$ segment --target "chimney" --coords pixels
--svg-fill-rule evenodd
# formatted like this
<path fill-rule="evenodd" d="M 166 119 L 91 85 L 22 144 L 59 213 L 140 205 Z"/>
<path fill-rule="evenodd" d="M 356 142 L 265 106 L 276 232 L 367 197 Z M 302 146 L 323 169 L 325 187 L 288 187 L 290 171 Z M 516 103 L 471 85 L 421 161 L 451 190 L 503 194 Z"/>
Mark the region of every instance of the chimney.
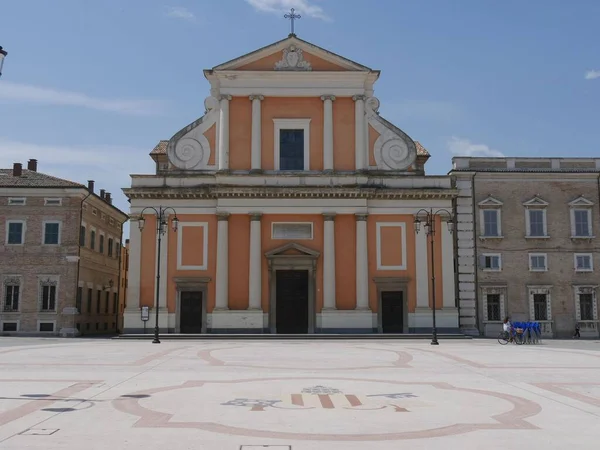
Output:
<path fill-rule="evenodd" d="M 94 180 L 88 180 L 88 190 L 90 193 L 94 193 L 94 184 L 95 184 Z"/>
<path fill-rule="evenodd" d="M 110 204 L 112 205 L 112 202 L 111 193 L 107 192 L 105 195 L 105 201 Z"/>
<path fill-rule="evenodd" d="M 22 175 L 22 164 L 20 163 L 14 163 L 13 166 L 13 176 L 18 177 Z"/>
<path fill-rule="evenodd" d="M 105 189 L 100 189 L 100 196 L 103 200 L 105 197 Z"/>
<path fill-rule="evenodd" d="M 35 172 L 37 172 L 37 163 L 38 163 L 37 159 L 30 159 L 28 162 L 28 167 L 27 165 L 28 170 Z"/>

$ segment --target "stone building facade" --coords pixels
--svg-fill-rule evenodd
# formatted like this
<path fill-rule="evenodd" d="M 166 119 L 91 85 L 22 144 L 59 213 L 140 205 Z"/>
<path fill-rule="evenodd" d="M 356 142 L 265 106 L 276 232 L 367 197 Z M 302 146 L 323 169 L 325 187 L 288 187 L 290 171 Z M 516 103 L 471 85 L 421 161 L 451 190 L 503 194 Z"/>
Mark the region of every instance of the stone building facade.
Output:
<path fill-rule="evenodd" d="M 494 336 L 501 330 L 501 321 L 507 315 L 514 321 L 539 321 L 545 336 L 563 337 L 572 335 L 577 323 L 580 327 L 582 336 L 598 337 L 598 272 L 600 268 L 599 238 L 600 228 L 600 159 L 536 158 L 483 158 L 455 157 L 451 173 L 460 192 L 456 201 L 458 273 L 458 292 L 462 330 L 467 333 Z"/>
<path fill-rule="evenodd" d="M 30 160 L 25 170 L 20 163 L 15 163 L 12 169 L 0 169 L 0 281 L 2 288 L 0 315 L 0 331 L 4 333 L 73 335 L 115 331 L 118 311 L 113 307 L 118 291 L 119 269 L 118 259 L 123 224 L 128 216 L 112 205 L 111 195 L 102 190 L 99 195 L 93 192 L 93 181 L 87 186 L 38 172 L 36 160 Z"/>
<path fill-rule="evenodd" d="M 156 173 L 132 175 L 132 186 L 123 190 L 130 200 L 132 215 L 129 284 L 125 322 L 125 332 L 142 332 L 141 307 L 155 308 L 157 270 L 161 271 L 158 289 L 159 324 L 162 332 L 191 333 L 219 332 L 318 333 L 346 332 L 373 333 L 430 331 L 434 294 L 439 331 L 457 331 L 453 238 L 443 216 L 433 214 L 438 232 L 434 238 L 435 256 L 430 253 L 425 231 L 416 234 L 413 222 L 419 210 L 451 210 L 456 192 L 449 176 L 425 176 L 425 165 L 430 155 L 418 142 L 378 114 L 379 101 L 374 95 L 374 86 L 381 73 L 292 35 L 287 38 L 204 71 L 210 90 L 204 115 L 159 144 L 151 154 L 156 163 Z M 162 225 L 151 207 L 173 208 Z M 163 233 L 158 263 L 157 226 Z M 430 273 L 435 263 L 437 283 L 432 289 Z M 179 223 L 177 231 L 172 230 L 175 215 Z M 141 217 L 145 226 L 141 232 L 137 225 Z"/>

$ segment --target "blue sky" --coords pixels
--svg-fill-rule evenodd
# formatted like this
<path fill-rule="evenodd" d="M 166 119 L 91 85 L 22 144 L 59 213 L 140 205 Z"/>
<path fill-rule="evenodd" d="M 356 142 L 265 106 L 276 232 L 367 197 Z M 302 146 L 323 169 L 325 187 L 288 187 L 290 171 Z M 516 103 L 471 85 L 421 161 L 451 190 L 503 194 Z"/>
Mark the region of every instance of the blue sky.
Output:
<path fill-rule="evenodd" d="M 426 168 L 429 174 L 447 173 L 453 154 L 525 156 L 598 156 L 600 137 L 600 54 L 598 43 L 599 0 L 369 0 L 2 0 L 0 7 L 0 43 L 8 52 L 0 84 L 0 167 L 11 167 L 13 162 L 37 157 L 41 171 L 80 181 L 95 179 L 98 186 L 112 192 L 118 206 L 127 210 L 127 203 L 119 188 L 129 185 L 129 173 L 150 173 L 154 168 L 148 154 L 159 139 L 166 139 L 204 112 L 203 101 L 210 89 L 201 71 L 285 37 L 290 30 L 282 12 L 294 6 L 302 16 L 295 29 L 299 37 L 383 72 L 374 93 L 381 100 L 381 114 L 424 145 L 433 155 Z"/>

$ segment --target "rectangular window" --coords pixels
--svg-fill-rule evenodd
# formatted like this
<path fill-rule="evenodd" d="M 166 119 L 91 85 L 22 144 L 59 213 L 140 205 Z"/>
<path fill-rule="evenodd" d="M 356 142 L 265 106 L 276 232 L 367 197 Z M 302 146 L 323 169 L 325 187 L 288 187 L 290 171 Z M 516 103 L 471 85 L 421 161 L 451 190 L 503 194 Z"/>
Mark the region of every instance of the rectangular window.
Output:
<path fill-rule="evenodd" d="M 14 245 L 19 245 L 24 243 L 24 229 L 25 229 L 23 221 L 7 221 L 7 244 Z"/>
<path fill-rule="evenodd" d="M 60 223 L 56 222 L 48 222 L 44 224 L 44 245 L 58 245 L 60 241 L 59 237 L 60 235 Z"/>
<path fill-rule="evenodd" d="M 55 311 L 56 307 L 56 286 L 49 284 L 43 284 L 42 288 L 41 311 Z"/>
<path fill-rule="evenodd" d="M 579 272 L 586 272 L 593 271 L 593 265 L 592 254 L 575 254 L 574 259 L 575 257 L 575 270 Z"/>
<path fill-rule="evenodd" d="M 92 312 L 93 291 L 93 289 L 92 288 L 88 288 L 87 299 L 87 312 L 90 313 Z"/>
<path fill-rule="evenodd" d="M 501 303 L 501 298 L 500 294 L 487 294 L 487 303 L 488 321 L 501 321 L 501 308 L 500 301 Z"/>
<path fill-rule="evenodd" d="M 97 292 L 96 313 L 98 313 L 99 314 L 101 310 L 101 292 L 99 289 Z"/>
<path fill-rule="evenodd" d="M 9 198 L 8 201 L 8 205 L 25 205 L 26 203 L 26 198 Z"/>
<path fill-rule="evenodd" d="M 108 314 L 109 310 L 109 299 L 110 293 L 107 291 L 105 294 L 105 308 L 104 310 L 105 314 Z"/>
<path fill-rule="evenodd" d="M 42 332 L 53 332 L 54 330 L 54 323 L 52 322 L 40 322 L 39 325 L 39 331 Z"/>
<path fill-rule="evenodd" d="M 104 324 L 104 329 L 105 331 L 108 330 L 108 324 L 106 321 Z"/>
<path fill-rule="evenodd" d="M 581 320 L 594 320 L 594 314 L 593 310 L 594 304 L 594 297 L 592 293 L 584 293 L 580 294 L 579 293 L 580 313 Z"/>
<path fill-rule="evenodd" d="M 104 242 L 105 238 L 104 235 L 101 234 L 99 237 L 99 252 L 103 254 L 104 252 Z"/>
<path fill-rule="evenodd" d="M 481 260 L 481 265 L 483 270 L 492 271 L 497 271 L 501 270 L 501 258 L 500 254 L 484 254 L 480 256 Z"/>
<path fill-rule="evenodd" d="M 3 322 L 2 332 L 14 332 L 18 331 L 18 323 L 16 322 Z"/>
<path fill-rule="evenodd" d="M 547 320 L 547 294 L 533 294 L 534 312 L 534 320 L 539 321 L 543 321 Z"/>
<path fill-rule="evenodd" d="M 117 293 L 113 293 L 113 313 L 117 313 L 118 311 L 118 298 Z"/>
<path fill-rule="evenodd" d="M 540 209 L 528 209 L 529 221 L 529 225 L 528 236 L 537 237 L 546 236 L 545 227 L 545 211 Z"/>
<path fill-rule="evenodd" d="M 575 236 L 580 237 L 585 237 L 590 236 L 589 217 L 589 210 L 585 209 L 578 209 L 574 210 L 574 214 Z"/>
<path fill-rule="evenodd" d="M 47 206 L 58 206 L 62 205 L 62 199 L 60 198 L 46 198 L 44 201 L 44 205 Z"/>
<path fill-rule="evenodd" d="M 19 307 L 20 287 L 21 286 L 13 284 L 9 284 L 5 286 L 4 307 L 4 312 L 14 312 L 18 311 Z"/>
<path fill-rule="evenodd" d="M 491 237 L 499 237 L 499 226 L 498 219 L 499 215 L 497 210 L 492 209 L 488 209 L 483 211 L 484 227 L 484 236 Z"/>
<path fill-rule="evenodd" d="M 272 223 L 272 239 L 313 239 L 313 230 L 311 221 L 304 223 Z"/>
<path fill-rule="evenodd" d="M 280 129 L 279 144 L 279 170 L 304 170 L 304 129 Z"/>
<path fill-rule="evenodd" d="M 83 287 L 78 287 L 77 291 L 76 304 L 75 306 L 79 312 L 81 312 L 81 308 L 83 295 Z"/>
<path fill-rule="evenodd" d="M 109 238 L 108 241 L 108 256 L 111 257 L 113 256 L 113 250 L 114 242 L 112 238 Z"/>
<path fill-rule="evenodd" d="M 535 254 L 531 253 L 533 254 L 529 254 L 530 267 L 530 271 L 547 271 L 547 254 Z"/>
<path fill-rule="evenodd" d="M 80 230 L 79 243 L 80 246 L 85 246 L 86 242 L 86 227 L 84 226 L 80 226 Z"/>
<path fill-rule="evenodd" d="M 90 249 L 95 250 L 96 242 L 96 232 L 95 230 L 91 230 L 90 237 Z"/>

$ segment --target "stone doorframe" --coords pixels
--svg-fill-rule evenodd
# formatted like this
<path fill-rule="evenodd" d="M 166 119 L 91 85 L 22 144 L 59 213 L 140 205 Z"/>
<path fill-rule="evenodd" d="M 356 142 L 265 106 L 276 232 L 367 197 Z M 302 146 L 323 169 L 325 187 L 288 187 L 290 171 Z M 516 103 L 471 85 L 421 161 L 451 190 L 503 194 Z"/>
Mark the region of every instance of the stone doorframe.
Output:
<path fill-rule="evenodd" d="M 175 314 L 176 318 L 175 325 L 175 333 L 180 333 L 181 298 L 181 292 L 187 292 L 196 291 L 202 293 L 202 326 L 201 333 L 204 334 L 207 332 L 207 313 L 208 291 L 208 284 L 212 279 L 208 277 L 174 277 L 174 281 L 176 285 L 176 303 Z"/>
<path fill-rule="evenodd" d="M 403 277 L 376 277 L 372 279 L 376 285 L 377 293 L 377 330 L 379 334 L 383 334 L 382 319 L 382 292 L 395 291 L 402 291 L 403 311 L 403 330 L 406 334 L 409 330 L 408 323 L 408 284 L 411 278 Z"/>
<path fill-rule="evenodd" d="M 313 334 L 315 329 L 316 315 L 316 278 L 317 262 L 320 256 L 320 252 L 308 248 L 296 243 L 292 242 L 279 247 L 265 253 L 268 264 L 269 296 L 269 329 L 271 334 L 276 334 L 276 270 L 308 270 L 308 334 Z"/>

